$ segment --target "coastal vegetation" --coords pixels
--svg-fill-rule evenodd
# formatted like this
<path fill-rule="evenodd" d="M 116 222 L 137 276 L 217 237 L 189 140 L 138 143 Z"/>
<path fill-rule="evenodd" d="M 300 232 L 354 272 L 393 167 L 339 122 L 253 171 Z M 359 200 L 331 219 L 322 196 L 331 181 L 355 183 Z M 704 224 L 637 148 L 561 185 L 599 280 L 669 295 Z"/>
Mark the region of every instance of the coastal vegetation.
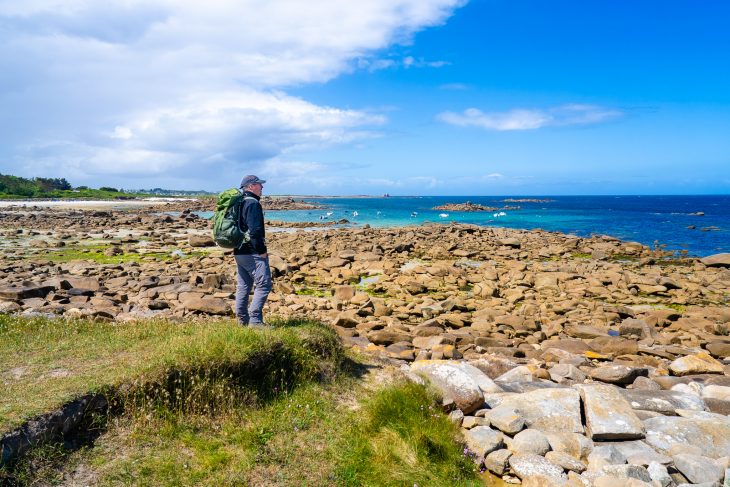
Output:
<path fill-rule="evenodd" d="M 103 186 L 97 189 L 91 188 L 84 185 L 74 186 L 64 178 L 47 178 L 43 177 L 25 178 L 17 176 L 0 174 L 0 199 L 46 199 L 50 198 L 57 199 L 129 199 L 146 196 L 161 196 L 170 197 L 195 195 L 200 197 L 213 196 L 214 193 L 203 191 L 170 190 L 158 188 L 146 190 L 126 190 L 108 186 Z"/>
<path fill-rule="evenodd" d="M 38 177 L 29 179 L 16 176 L 0 174 L 0 199 L 54 198 L 80 198 L 115 199 L 132 198 L 134 194 L 123 193 L 118 189 L 110 187 L 102 187 L 98 189 L 93 189 L 86 186 L 73 187 L 65 178 L 48 178 Z"/>
<path fill-rule="evenodd" d="M 271 330 L 256 331 L 236 326 L 229 319 L 210 322 L 150 320 L 127 324 L 0 315 L 0 367 L 15 374 L 6 387 L 0 419 L 0 431 L 7 431 L 44 412 L 51 411 L 85 394 L 104 394 L 111 406 L 82 424 L 85 431 L 70 432 L 64 437 L 32 449 L 16 462 L 0 468 L 0 481 L 19 485 L 75 481 L 105 484 L 168 485 L 232 485 L 238 483 L 280 485 L 412 485 L 481 485 L 474 463 L 464 455 L 458 442 L 458 429 L 436 405 L 437 396 L 430 389 L 395 378 L 368 381 L 362 377 L 381 368 L 369 358 L 345 353 L 333 329 L 305 319 L 273 319 Z"/>

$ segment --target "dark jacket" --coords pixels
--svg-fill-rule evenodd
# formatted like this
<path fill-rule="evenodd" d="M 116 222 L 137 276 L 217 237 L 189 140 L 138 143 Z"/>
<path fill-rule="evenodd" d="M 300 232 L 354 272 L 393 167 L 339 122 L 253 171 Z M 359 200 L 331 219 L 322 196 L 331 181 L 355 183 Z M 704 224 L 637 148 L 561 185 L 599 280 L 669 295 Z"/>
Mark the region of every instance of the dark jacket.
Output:
<path fill-rule="evenodd" d="M 245 190 L 244 194 L 246 197 L 242 202 L 243 207 L 240 213 L 240 218 L 239 225 L 244 230 L 248 230 L 252 239 L 240 248 L 234 250 L 234 255 L 241 255 L 262 254 L 267 253 L 265 241 L 265 232 L 263 211 L 258 196 L 251 192 Z"/>

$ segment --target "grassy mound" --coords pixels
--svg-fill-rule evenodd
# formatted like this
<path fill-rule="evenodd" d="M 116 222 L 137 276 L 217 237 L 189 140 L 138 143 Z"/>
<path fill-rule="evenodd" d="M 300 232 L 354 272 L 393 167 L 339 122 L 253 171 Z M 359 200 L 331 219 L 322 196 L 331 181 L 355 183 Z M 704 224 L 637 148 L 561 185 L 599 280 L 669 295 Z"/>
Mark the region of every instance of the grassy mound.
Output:
<path fill-rule="evenodd" d="M 0 317 L 0 359 L 6 392 L 1 396 L 5 425 L 12 425 L 90 391 L 105 392 L 118 408 L 88 427 L 100 430 L 92 442 L 80 449 L 59 443 L 33 449 L 9 472 L 0 471 L 0 481 L 17 485 L 344 485 L 482 485 L 476 468 L 462 453 L 455 428 L 442 413 L 426 387 L 399 382 L 374 389 L 363 376 L 380 370 L 378 365 L 358 363 L 359 357 L 346 357 L 334 332 L 324 325 L 305 320 L 278 321 L 274 330 L 260 331 L 241 328 L 228 321 L 181 323 L 158 321 L 124 324 Z M 7 371 L 26 366 L 25 371 L 7 379 Z"/>
<path fill-rule="evenodd" d="M 342 351 L 336 334 L 327 327 L 311 321 L 281 322 L 274 330 L 261 332 L 237 326 L 230 320 L 179 323 L 157 320 L 129 323 L 103 323 L 85 320 L 68 321 L 60 319 L 34 318 L 0 315 L 0 368 L 2 372 L 0 414 L 0 431 L 7 431 L 27 420 L 90 392 L 107 392 L 118 389 L 122 399 L 137 404 L 165 401 L 175 407 L 196 409 L 223 400 L 220 394 L 236 392 L 229 400 L 239 401 L 245 392 L 254 397 L 265 397 L 298 382 L 309 380 L 328 369 L 334 369 L 342 358 Z M 218 394 L 215 401 L 206 394 Z"/>

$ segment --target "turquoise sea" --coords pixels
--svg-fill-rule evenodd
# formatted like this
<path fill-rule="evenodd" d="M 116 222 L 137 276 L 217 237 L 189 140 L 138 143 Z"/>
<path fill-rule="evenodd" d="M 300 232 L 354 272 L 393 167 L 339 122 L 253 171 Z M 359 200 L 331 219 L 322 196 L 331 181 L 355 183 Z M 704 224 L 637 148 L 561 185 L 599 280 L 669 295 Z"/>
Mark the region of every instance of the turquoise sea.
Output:
<path fill-rule="evenodd" d="M 368 224 L 373 227 L 419 225 L 428 222 L 456 222 L 489 226 L 556 231 L 582 236 L 603 234 L 629 241 L 636 241 L 649 246 L 664 245 L 667 250 L 685 251 L 690 255 L 701 256 L 730 251 L 730 195 L 699 195 L 691 196 L 514 196 L 510 199 L 539 199 L 547 202 L 504 202 L 509 197 L 477 196 L 371 197 L 322 197 L 301 199 L 324 206 L 323 210 L 266 211 L 266 220 L 293 222 L 323 222 L 345 219 L 357 226 Z M 517 206 L 521 208 L 489 212 L 458 212 L 433 210 L 433 207 L 447 203 L 462 203 L 467 201 L 491 207 Z"/>

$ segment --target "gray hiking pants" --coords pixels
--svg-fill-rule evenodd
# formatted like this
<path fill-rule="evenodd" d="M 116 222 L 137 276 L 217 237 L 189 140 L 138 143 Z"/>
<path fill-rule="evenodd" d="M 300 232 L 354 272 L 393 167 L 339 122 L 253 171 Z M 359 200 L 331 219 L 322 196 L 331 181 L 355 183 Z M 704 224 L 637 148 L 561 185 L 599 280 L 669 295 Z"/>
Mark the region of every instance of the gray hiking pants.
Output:
<path fill-rule="evenodd" d="M 272 288 L 272 280 L 268 257 L 263 258 L 257 255 L 234 255 L 237 266 L 236 313 L 239 324 L 263 323 L 262 309 Z M 249 293 L 254 287 L 254 295 L 249 306 Z"/>

